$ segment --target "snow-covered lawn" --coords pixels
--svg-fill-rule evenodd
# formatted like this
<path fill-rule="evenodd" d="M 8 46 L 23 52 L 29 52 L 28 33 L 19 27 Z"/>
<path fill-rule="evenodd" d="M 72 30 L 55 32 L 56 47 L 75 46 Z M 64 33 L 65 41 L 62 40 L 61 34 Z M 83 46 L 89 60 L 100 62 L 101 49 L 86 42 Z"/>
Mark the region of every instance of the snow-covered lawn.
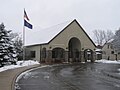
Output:
<path fill-rule="evenodd" d="M 103 63 L 111 63 L 116 64 L 120 64 L 120 60 L 115 61 L 117 60 L 110 60 L 100 59 L 102 60 L 97 60 L 94 62 Z"/>
<path fill-rule="evenodd" d="M 37 64 L 40 64 L 36 61 L 30 60 L 26 61 L 19 61 L 18 60 L 17 65 L 8 65 L 0 68 L 0 72 L 10 69 L 12 69 L 26 66 Z"/>

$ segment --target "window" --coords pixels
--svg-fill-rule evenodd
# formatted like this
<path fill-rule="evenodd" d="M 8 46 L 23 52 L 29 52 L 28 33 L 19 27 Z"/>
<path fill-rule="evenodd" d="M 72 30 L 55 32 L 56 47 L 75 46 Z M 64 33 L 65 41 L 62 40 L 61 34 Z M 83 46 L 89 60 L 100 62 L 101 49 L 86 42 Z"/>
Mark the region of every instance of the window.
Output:
<path fill-rule="evenodd" d="M 113 49 L 113 46 L 111 44 L 111 49 Z"/>
<path fill-rule="evenodd" d="M 31 51 L 31 58 L 35 58 L 35 51 Z"/>
<path fill-rule="evenodd" d="M 111 51 L 111 54 L 114 54 L 114 51 Z"/>
<path fill-rule="evenodd" d="M 108 44 L 108 48 L 109 50 L 109 46 Z"/>
<path fill-rule="evenodd" d="M 64 49 L 60 48 L 54 48 L 52 51 L 52 58 L 64 58 Z"/>
<path fill-rule="evenodd" d="M 117 53 L 120 54 L 120 52 Z"/>

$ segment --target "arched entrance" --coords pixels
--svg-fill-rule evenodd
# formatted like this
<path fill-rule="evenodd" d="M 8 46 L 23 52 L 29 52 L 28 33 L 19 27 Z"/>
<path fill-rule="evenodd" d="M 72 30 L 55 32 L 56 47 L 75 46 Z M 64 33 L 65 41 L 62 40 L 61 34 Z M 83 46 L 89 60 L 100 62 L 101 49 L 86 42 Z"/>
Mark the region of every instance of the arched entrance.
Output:
<path fill-rule="evenodd" d="M 93 60 L 93 51 L 90 49 L 85 49 L 84 52 L 84 58 L 86 63 L 88 59 L 89 60 L 92 62 Z"/>
<path fill-rule="evenodd" d="M 54 48 L 52 51 L 52 58 L 54 61 L 55 62 L 64 62 L 65 58 L 65 50 L 63 48 L 57 47 L 59 48 Z"/>
<path fill-rule="evenodd" d="M 68 45 L 69 53 L 69 61 L 75 62 L 80 61 L 80 56 L 81 58 L 80 54 L 81 48 L 81 44 L 79 39 L 75 37 L 71 38 Z"/>

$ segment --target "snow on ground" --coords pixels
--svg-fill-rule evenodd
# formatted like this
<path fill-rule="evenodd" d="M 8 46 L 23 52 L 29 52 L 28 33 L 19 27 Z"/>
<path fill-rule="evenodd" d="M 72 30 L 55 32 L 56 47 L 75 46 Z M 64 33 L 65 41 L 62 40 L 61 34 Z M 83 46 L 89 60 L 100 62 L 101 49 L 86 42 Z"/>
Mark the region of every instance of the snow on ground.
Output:
<path fill-rule="evenodd" d="M 120 60 L 115 61 L 117 60 L 110 60 L 100 59 L 102 60 L 97 60 L 94 62 L 103 63 L 109 63 L 116 64 L 120 64 Z"/>
<path fill-rule="evenodd" d="M 120 60 L 115 61 L 117 60 L 110 60 L 100 59 L 102 60 L 97 60 L 94 62 L 102 63 L 115 64 L 120 64 Z M 117 74 L 120 74 L 120 67 L 118 70 L 119 73 Z"/>
<path fill-rule="evenodd" d="M 26 66 L 37 64 L 40 64 L 36 61 L 30 60 L 26 61 L 19 61 L 18 60 L 17 65 L 7 65 L 5 66 L 0 68 L 0 72 L 10 69 L 13 69 Z"/>
<path fill-rule="evenodd" d="M 118 70 L 120 76 L 120 67 Z"/>
<path fill-rule="evenodd" d="M 30 60 L 26 61 L 19 61 L 18 60 L 17 65 L 7 65 L 1 68 L 0 67 L 0 72 L 10 69 L 12 69 L 26 66 L 37 64 L 40 64 L 36 61 Z M 120 64 L 120 60 L 116 61 L 114 60 L 110 60 L 100 59 L 102 60 L 97 60 L 94 62 L 101 63 L 107 63 Z M 120 72 L 120 69 L 119 70 Z"/>

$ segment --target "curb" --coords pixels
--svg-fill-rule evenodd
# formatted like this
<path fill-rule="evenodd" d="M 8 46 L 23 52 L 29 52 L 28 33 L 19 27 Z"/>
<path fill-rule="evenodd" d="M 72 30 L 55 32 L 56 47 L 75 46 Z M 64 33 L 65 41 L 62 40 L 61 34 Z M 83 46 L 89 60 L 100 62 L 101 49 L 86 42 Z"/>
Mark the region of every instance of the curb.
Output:
<path fill-rule="evenodd" d="M 42 64 L 41 64 L 39 65 L 33 65 L 33 67 L 27 68 L 26 66 L 26 69 L 21 71 L 15 75 L 12 81 L 11 88 L 11 90 L 15 90 L 15 87 L 16 81 L 20 74 L 21 74 L 29 70 L 35 69 L 36 68 L 40 68 L 38 67 L 43 68 L 42 66 L 43 66 L 45 67 L 50 65 L 46 64 L 48 65 L 44 64 L 46 65 Z M 54 65 L 54 63 L 52 66 L 57 66 L 62 64 L 56 64 Z"/>
<path fill-rule="evenodd" d="M 24 72 L 25 72 L 31 69 L 36 68 L 42 66 L 38 64 L 39 65 L 33 65 L 33 66 L 29 68 L 28 69 L 26 65 L 26 67 L 21 67 L 23 68 L 27 68 L 23 70 L 16 74 L 13 78 L 11 85 L 11 90 L 15 90 L 15 83 L 17 82 L 15 82 L 18 76 Z"/>

